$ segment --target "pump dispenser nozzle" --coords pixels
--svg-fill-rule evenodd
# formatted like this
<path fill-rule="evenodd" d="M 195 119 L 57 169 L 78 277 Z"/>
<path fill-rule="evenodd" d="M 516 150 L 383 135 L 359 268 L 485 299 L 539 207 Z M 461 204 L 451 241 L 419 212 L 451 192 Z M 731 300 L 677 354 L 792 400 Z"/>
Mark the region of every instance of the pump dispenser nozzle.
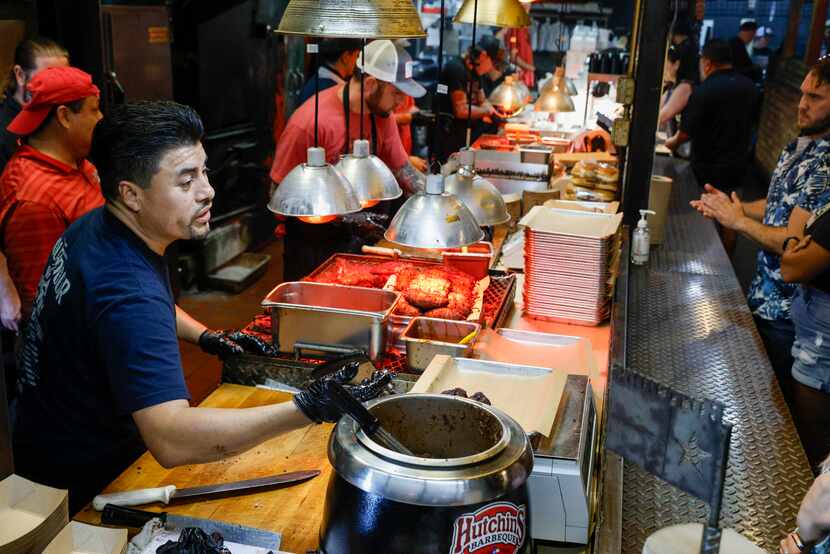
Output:
<path fill-rule="evenodd" d="M 640 209 L 639 212 L 642 218 L 638 221 L 637 228 L 643 228 L 647 227 L 647 215 L 656 215 L 655 211 L 644 209 Z"/>

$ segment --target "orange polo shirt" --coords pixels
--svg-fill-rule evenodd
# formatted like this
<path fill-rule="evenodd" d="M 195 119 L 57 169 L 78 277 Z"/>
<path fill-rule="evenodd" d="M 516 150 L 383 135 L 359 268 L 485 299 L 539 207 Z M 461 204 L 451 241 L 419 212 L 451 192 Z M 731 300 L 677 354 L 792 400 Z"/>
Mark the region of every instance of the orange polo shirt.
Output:
<path fill-rule="evenodd" d="M 314 97 L 311 97 L 292 115 L 278 142 L 270 176 L 275 183 L 280 183 L 287 174 L 298 165 L 307 161 L 307 149 L 314 145 Z M 329 88 L 319 93 L 318 134 L 318 144 L 325 149 L 327 162 L 333 165 L 337 163 L 346 143 L 344 110 L 342 101 L 343 85 Z M 376 117 L 377 129 L 376 155 L 394 172 L 403 167 L 408 161 L 394 116 Z M 349 134 L 349 152 L 354 140 L 360 138 L 360 114 L 350 113 Z M 364 139 L 371 139 L 370 114 L 364 113 Z"/>
<path fill-rule="evenodd" d="M 2 235 L 2 250 L 6 256 L 10 275 L 17 289 L 21 299 L 23 318 L 28 318 L 40 278 L 55 242 L 73 222 L 89 211 L 104 204 L 97 172 L 93 164 L 86 160 L 82 161 L 79 168 L 74 168 L 27 145 L 21 145 L 0 176 L 0 231 Z"/>

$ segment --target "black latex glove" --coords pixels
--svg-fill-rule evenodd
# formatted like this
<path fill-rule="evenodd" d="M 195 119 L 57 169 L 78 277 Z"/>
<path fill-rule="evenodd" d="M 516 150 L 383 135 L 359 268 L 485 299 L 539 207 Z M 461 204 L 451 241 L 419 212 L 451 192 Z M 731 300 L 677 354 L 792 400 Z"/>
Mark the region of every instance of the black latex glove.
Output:
<path fill-rule="evenodd" d="M 337 370 L 310 383 L 305 390 L 295 395 L 293 399 L 296 406 L 311 420 L 317 423 L 326 422 L 334 423 L 343 415 L 331 400 L 324 385 L 327 380 L 335 380 L 360 401 L 364 402 L 378 396 L 391 381 L 391 374 L 387 371 L 376 371 L 369 377 L 355 385 L 346 384 L 356 376 L 359 366 L 366 360 L 359 360 L 352 357 Z"/>
<path fill-rule="evenodd" d="M 238 331 L 215 331 L 205 330 L 199 338 L 198 344 L 204 352 L 215 355 L 223 359 L 227 356 L 247 353 L 265 356 L 271 356 L 275 353 L 273 347 L 255 336 Z"/>

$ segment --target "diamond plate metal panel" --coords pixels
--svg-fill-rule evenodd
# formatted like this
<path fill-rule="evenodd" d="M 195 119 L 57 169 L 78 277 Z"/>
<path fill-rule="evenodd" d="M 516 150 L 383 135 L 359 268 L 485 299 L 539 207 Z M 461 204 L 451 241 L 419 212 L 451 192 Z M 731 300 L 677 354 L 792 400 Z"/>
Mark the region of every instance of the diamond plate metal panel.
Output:
<path fill-rule="evenodd" d="M 780 539 L 793 527 L 798 506 L 813 477 L 787 408 L 777 384 L 735 274 L 712 225 L 692 209 L 687 202 L 700 193 L 689 171 L 679 171 L 675 184 L 665 243 L 656 250 L 648 266 L 630 268 L 629 316 L 627 366 L 690 396 L 717 400 L 725 405 L 725 419 L 734 424 L 720 525 L 734 528 L 763 548 L 774 552 Z M 646 537 L 661 527 L 677 523 L 706 520 L 707 509 L 704 503 L 674 488 L 626 462 L 623 485 L 623 554 L 639 554 Z"/>

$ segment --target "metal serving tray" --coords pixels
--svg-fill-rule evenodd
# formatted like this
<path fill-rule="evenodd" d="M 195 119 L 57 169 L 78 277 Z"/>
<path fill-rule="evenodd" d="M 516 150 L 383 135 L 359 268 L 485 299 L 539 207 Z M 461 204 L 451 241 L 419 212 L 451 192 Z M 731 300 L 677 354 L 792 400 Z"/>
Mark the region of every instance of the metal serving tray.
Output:
<path fill-rule="evenodd" d="M 314 350 L 315 345 L 326 347 L 348 346 L 365 349 L 372 360 L 377 360 L 386 350 L 388 319 L 401 295 L 395 291 L 309 282 L 287 282 L 276 286 L 265 298 L 261 305 L 271 312 L 273 345 L 281 352 L 292 352 L 299 348 Z"/>
<path fill-rule="evenodd" d="M 482 327 L 477 323 L 466 321 L 456 321 L 423 317 L 413 317 L 401 336 L 401 340 L 406 344 L 407 362 L 410 368 L 418 372 L 424 371 L 436 355 L 448 355 L 458 357 L 465 357 L 470 355 L 475 339 Z M 472 333 L 476 334 L 463 345 L 459 342 Z"/>
<path fill-rule="evenodd" d="M 484 294 L 483 324 L 493 328 L 501 327 L 514 303 L 516 283 L 516 276 L 502 272 L 490 271 L 490 285 Z M 338 253 L 333 255 L 311 273 L 306 279 L 313 279 L 328 271 L 331 266 L 337 263 L 338 259 L 370 265 L 387 263 L 394 260 L 386 256 L 364 255 Z M 400 336 L 413 317 L 393 314 L 389 318 L 391 337 L 391 347 L 397 352 L 402 354 L 405 350 L 405 345 Z M 438 260 L 399 258 L 398 261 L 410 263 L 428 268 L 443 265 Z"/>

